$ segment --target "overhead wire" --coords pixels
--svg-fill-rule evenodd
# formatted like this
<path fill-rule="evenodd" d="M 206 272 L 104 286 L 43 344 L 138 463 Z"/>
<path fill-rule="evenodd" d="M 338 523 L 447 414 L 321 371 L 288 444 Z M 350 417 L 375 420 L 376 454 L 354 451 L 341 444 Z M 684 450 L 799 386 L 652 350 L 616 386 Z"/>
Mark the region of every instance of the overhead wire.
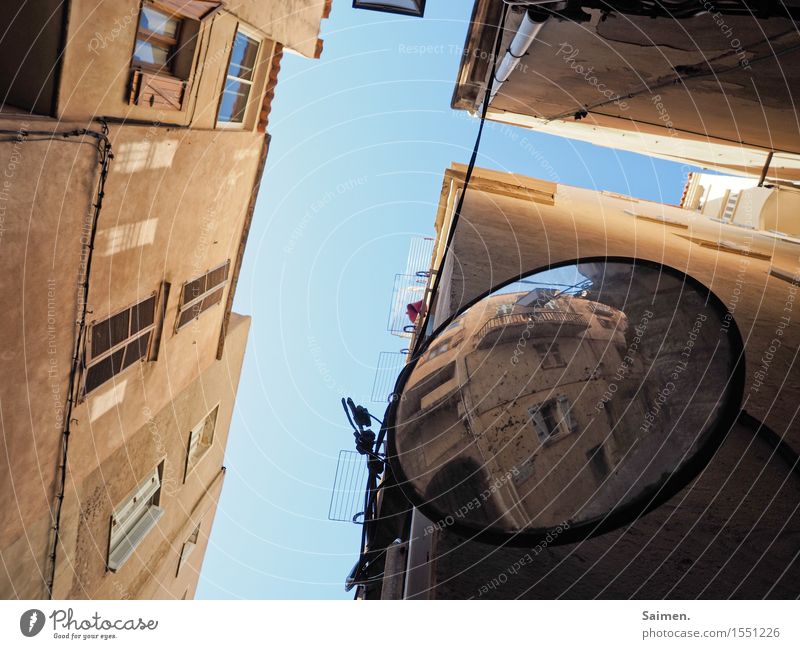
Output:
<path fill-rule="evenodd" d="M 434 279 L 430 291 L 430 305 L 426 310 L 415 341 L 412 357 L 417 356 L 426 339 L 426 333 L 430 319 L 433 305 L 437 297 L 443 271 L 462 212 L 466 195 L 475 167 L 492 94 L 492 89 L 495 77 L 506 17 L 509 5 L 505 5 L 499 23 L 499 28 L 492 59 L 492 68 L 489 75 L 482 105 L 479 127 L 468 166 L 464 178 L 462 189 L 452 219 L 439 268 L 435 273 Z"/>

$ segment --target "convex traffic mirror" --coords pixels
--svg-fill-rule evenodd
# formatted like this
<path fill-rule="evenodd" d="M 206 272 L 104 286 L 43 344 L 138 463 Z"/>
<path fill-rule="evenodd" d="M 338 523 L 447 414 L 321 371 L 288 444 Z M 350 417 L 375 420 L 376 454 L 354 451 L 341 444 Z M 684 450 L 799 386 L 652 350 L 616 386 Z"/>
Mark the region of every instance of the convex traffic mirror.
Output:
<path fill-rule="evenodd" d="M 492 292 L 443 324 L 400 378 L 388 415 L 390 460 L 405 493 L 433 523 L 520 543 L 549 535 L 553 543 L 564 543 L 612 529 L 656 507 L 688 483 L 707 463 L 738 410 L 741 396 L 740 357 L 742 343 L 734 321 L 717 297 L 699 283 L 670 268 L 633 260 L 598 260 L 552 268 L 526 276 Z"/>

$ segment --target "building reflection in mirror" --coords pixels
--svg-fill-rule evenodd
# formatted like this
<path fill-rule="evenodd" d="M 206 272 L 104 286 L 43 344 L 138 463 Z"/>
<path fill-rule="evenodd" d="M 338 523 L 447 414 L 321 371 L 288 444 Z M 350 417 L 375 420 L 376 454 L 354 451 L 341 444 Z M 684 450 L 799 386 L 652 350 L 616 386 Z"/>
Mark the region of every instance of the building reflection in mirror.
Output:
<path fill-rule="evenodd" d="M 454 520 L 478 529 L 516 532 L 598 521 L 617 508 L 655 495 L 666 479 L 703 446 L 728 392 L 735 359 L 722 316 L 703 294 L 682 278 L 654 268 L 615 262 L 583 264 L 546 271 L 511 284 L 483 299 L 452 320 L 427 347 L 406 382 L 398 405 L 395 436 L 398 459 L 413 490 L 441 520 Z"/>

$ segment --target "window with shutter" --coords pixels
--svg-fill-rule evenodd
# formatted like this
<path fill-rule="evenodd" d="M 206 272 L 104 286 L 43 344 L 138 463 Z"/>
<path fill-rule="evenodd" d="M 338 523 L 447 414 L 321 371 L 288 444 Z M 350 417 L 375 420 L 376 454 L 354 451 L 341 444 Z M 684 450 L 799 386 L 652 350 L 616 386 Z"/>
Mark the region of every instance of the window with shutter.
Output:
<path fill-rule="evenodd" d="M 176 78 L 138 70 L 134 70 L 132 74 L 131 89 L 131 104 L 154 107 L 164 110 L 181 110 L 183 103 L 185 84 L 182 80 Z"/>
<path fill-rule="evenodd" d="M 163 463 L 152 471 L 137 487 L 131 494 L 116 507 L 112 515 L 109 543 L 108 569 L 115 572 L 123 565 L 164 513 L 163 509 L 159 507 L 161 490 L 161 475 L 163 468 Z"/>
<path fill-rule="evenodd" d="M 723 213 L 721 217 L 723 221 L 728 222 L 732 220 L 739 199 L 740 191 L 731 191 L 728 195 L 724 207 Z"/>
<path fill-rule="evenodd" d="M 190 432 L 189 435 L 184 477 L 184 482 L 206 453 L 212 447 L 219 405 L 218 403 Z"/>
<path fill-rule="evenodd" d="M 543 444 L 560 435 L 574 432 L 576 423 L 572 415 L 570 400 L 564 396 L 559 397 L 533 406 L 528 409 L 530 419 L 540 441 Z"/>
<path fill-rule="evenodd" d="M 560 353 L 560 346 L 556 343 L 538 343 L 533 345 L 534 348 L 541 357 L 541 368 L 546 369 L 565 367 L 566 364 Z"/>
<path fill-rule="evenodd" d="M 154 292 L 142 301 L 130 306 L 100 322 L 93 323 L 89 329 L 86 350 L 86 362 L 84 374 L 83 395 L 87 394 L 108 381 L 131 365 L 147 357 L 155 329 L 155 312 L 158 294 Z"/>
<path fill-rule="evenodd" d="M 190 76 L 191 64 L 199 31 L 200 22 L 213 15 L 223 3 L 197 0 L 158 0 L 144 2 L 140 13 L 131 66 L 132 67 L 129 102 L 136 105 L 156 108 L 160 110 L 181 110 L 183 106 L 186 82 Z"/>
<path fill-rule="evenodd" d="M 184 284 L 182 290 L 181 301 L 176 326 L 176 331 L 187 325 L 211 307 L 219 303 L 222 299 L 229 275 L 230 261 L 211 270 L 203 275 Z"/>
<path fill-rule="evenodd" d="M 182 567 L 186 562 L 198 544 L 200 527 L 199 523 L 197 526 L 183 544 L 181 550 L 177 574 L 179 574 Z"/>

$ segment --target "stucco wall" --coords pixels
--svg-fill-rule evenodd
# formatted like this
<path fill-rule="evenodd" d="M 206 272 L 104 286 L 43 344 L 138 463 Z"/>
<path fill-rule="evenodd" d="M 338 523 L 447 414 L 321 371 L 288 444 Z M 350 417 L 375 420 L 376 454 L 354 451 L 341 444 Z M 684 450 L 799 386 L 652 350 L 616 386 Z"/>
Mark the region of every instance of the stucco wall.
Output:
<path fill-rule="evenodd" d="M 800 237 L 800 220 L 798 216 L 800 212 L 800 192 L 778 188 L 765 203 L 761 215 L 761 226 L 765 229 L 773 229 L 790 235 L 794 237 Z"/>
<path fill-rule="evenodd" d="M 330 0 L 284 0 L 265 2 L 261 0 L 229 0 L 226 4 L 226 9 L 262 31 L 274 40 L 288 48 L 311 58 L 316 52 L 321 20 L 325 14 L 326 6 L 330 6 Z"/>
<path fill-rule="evenodd" d="M 524 61 L 503 86 L 492 107 L 552 119 L 565 113 L 566 121 L 585 106 L 590 108 L 585 123 L 637 130 L 651 126 L 675 136 L 704 140 L 707 134 L 725 142 L 800 153 L 800 134 L 793 116 L 793 74 L 797 61 L 797 35 L 790 20 L 779 18 L 757 21 L 750 17 L 725 16 L 732 37 L 722 30 L 711 13 L 684 20 L 628 16 L 612 14 L 601 21 L 599 12 L 593 10 L 591 22 L 581 24 L 548 20 Z M 733 38 L 744 47 L 742 58 L 731 44 Z M 688 79 L 682 83 L 673 81 L 679 73 Z"/>
<path fill-rule="evenodd" d="M 800 135 L 794 113 L 797 59 L 797 33 L 788 19 L 773 17 L 767 19 L 706 13 L 687 19 L 676 20 L 615 14 L 601 17 L 595 9 L 587 22 L 547 20 L 527 53 L 492 101 L 488 118 L 562 136 L 702 166 L 759 176 L 768 151 L 776 151 L 768 176 L 794 180 L 800 179 Z M 501 10 L 490 0 L 477 0 L 452 104 L 475 112 L 482 102 L 493 40 Z M 521 14 L 509 13 L 501 51 L 508 46 L 521 19 Z"/>
<path fill-rule="evenodd" d="M 225 300 L 205 311 L 196 322 L 175 332 L 182 284 L 235 257 L 263 138 L 253 134 L 204 131 L 116 127 L 111 132 L 115 155 L 106 189 L 106 200 L 98 229 L 89 297 L 89 323 L 100 320 L 148 295 L 165 281 L 171 284 L 162 333 L 158 360 L 134 365 L 88 395 L 75 409 L 76 431 L 92 441 L 93 460 L 101 462 L 125 441 L 121 421 L 129 428 L 139 428 L 146 418 L 141 411 L 145 405 L 155 412 L 214 361 Z M 72 469 L 77 474 L 92 467 L 78 463 Z"/>
<path fill-rule="evenodd" d="M 67 392 L 66 388 L 74 344 L 79 272 L 83 266 L 82 247 L 91 224 L 90 211 L 98 174 L 98 156 L 94 139 L 77 137 L 46 139 L 34 135 L 20 141 L 12 135 L 2 135 L 0 143 L 0 264 L 3 280 L 0 291 L 4 322 L 0 332 L 0 427 L 4 441 L 0 447 L 0 555 L 0 597 L 36 598 L 43 595 L 43 576 L 46 572 L 50 515 Z M 0 118 L 0 128 L 14 131 L 18 129 L 69 130 L 73 125 L 44 120 L 14 121 Z"/>

